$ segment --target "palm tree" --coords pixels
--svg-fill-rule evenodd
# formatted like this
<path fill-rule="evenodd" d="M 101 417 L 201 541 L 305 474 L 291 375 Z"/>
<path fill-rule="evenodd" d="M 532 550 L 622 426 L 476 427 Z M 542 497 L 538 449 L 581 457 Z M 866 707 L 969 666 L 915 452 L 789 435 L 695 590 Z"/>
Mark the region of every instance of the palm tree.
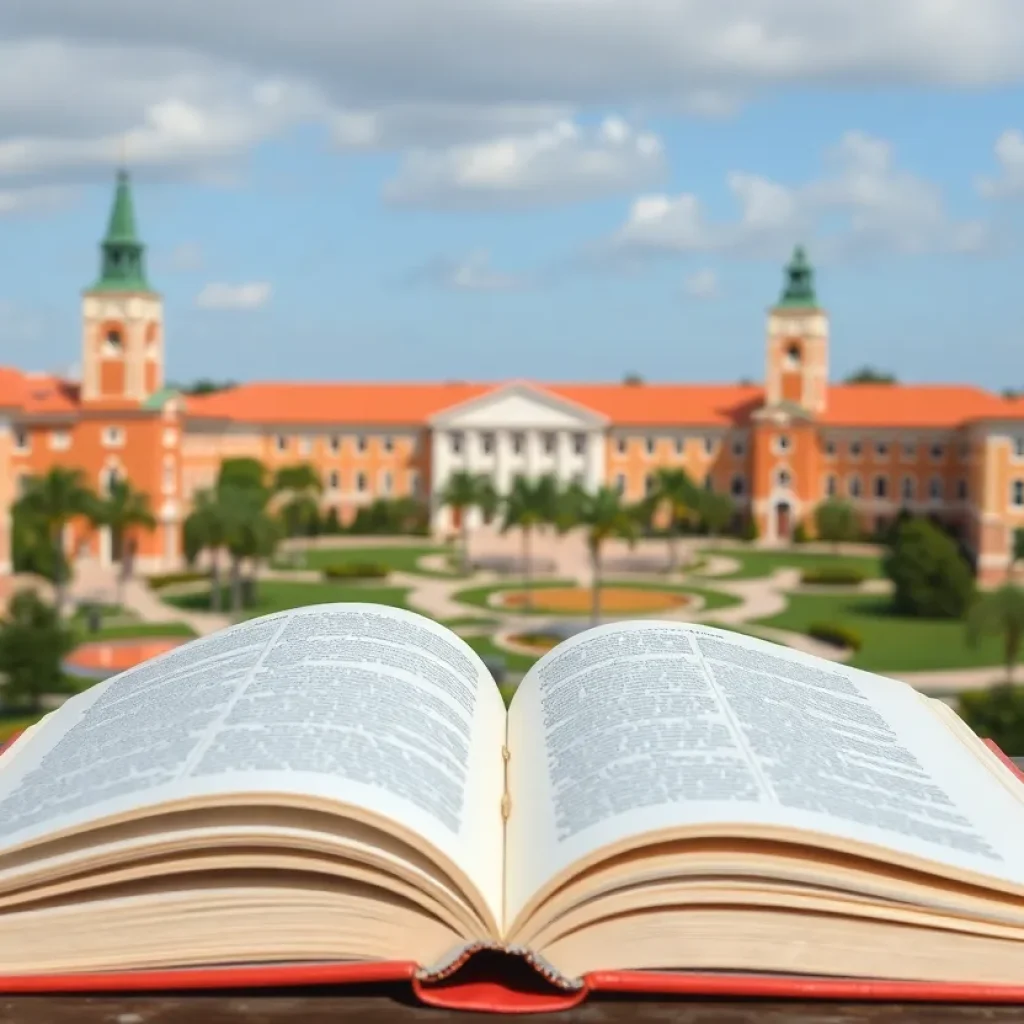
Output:
<path fill-rule="evenodd" d="M 227 540 L 229 510 L 223 501 L 221 495 L 230 488 L 216 488 L 196 493 L 193 510 L 186 519 L 183 528 L 186 557 L 191 562 L 204 551 L 209 553 L 210 575 L 210 610 L 219 612 L 222 606 L 221 597 L 222 593 L 220 563 L 220 554 Z"/>
<path fill-rule="evenodd" d="M 709 536 L 715 536 L 726 528 L 735 515 L 735 506 L 729 495 L 712 491 L 704 491 L 698 496 L 697 508 L 699 519 Z"/>
<path fill-rule="evenodd" d="M 254 489 L 228 486 L 220 489 L 218 493 L 218 501 L 222 511 L 225 530 L 224 543 L 230 557 L 230 581 L 231 611 L 237 614 L 242 610 L 244 603 L 244 588 L 243 563 L 247 558 L 252 564 L 252 585 L 255 585 L 256 566 L 260 560 L 271 556 L 279 535 L 279 526 L 268 513 L 263 495 Z"/>
<path fill-rule="evenodd" d="M 273 509 L 281 514 L 289 536 L 297 536 L 309 533 L 319 514 L 319 499 L 323 489 L 322 481 L 315 467 L 308 462 L 278 468 L 273 480 L 271 502 Z"/>
<path fill-rule="evenodd" d="M 1000 588 L 982 595 L 968 612 L 966 620 L 968 644 L 975 646 L 986 636 L 997 636 L 1002 639 L 1004 664 L 1007 671 L 1007 683 L 1012 683 L 1014 669 L 1019 660 L 1024 639 L 1024 590 L 1011 585 L 1005 585 Z"/>
<path fill-rule="evenodd" d="M 113 482 L 105 499 L 98 502 L 97 521 L 110 529 L 113 549 L 119 562 L 119 570 L 117 576 L 117 604 L 122 606 L 125 586 L 132 574 L 134 555 L 132 533 L 140 528 L 150 530 L 155 528 L 156 520 L 151 511 L 148 494 L 134 490 L 128 481 L 119 479 Z"/>
<path fill-rule="evenodd" d="M 468 513 L 475 508 L 479 508 L 487 519 L 494 514 L 500 504 L 500 499 L 489 477 L 484 474 L 476 474 L 465 471 L 458 471 L 451 476 L 440 496 L 441 504 L 449 507 L 457 514 L 459 521 L 461 570 L 466 574 L 470 570 Z"/>
<path fill-rule="evenodd" d="M 532 607 L 532 539 L 534 529 L 555 520 L 557 497 L 557 485 L 553 477 L 546 476 L 534 481 L 518 475 L 504 503 L 504 516 L 501 528 L 503 533 L 514 528 L 519 529 L 521 534 L 525 605 L 528 609 Z"/>
<path fill-rule="evenodd" d="M 646 500 L 652 512 L 664 508 L 669 514 L 668 534 L 669 560 L 669 572 L 675 572 L 679 568 L 678 541 L 682 526 L 693 523 L 696 517 L 701 495 L 697 487 L 684 469 L 678 468 L 662 468 L 655 473 L 653 489 Z"/>
<path fill-rule="evenodd" d="M 97 520 L 98 500 L 95 494 L 85 485 L 81 471 L 58 466 L 52 468 L 43 476 L 31 477 L 27 480 L 21 502 L 22 506 L 39 525 L 53 554 L 53 580 L 55 591 L 55 607 L 58 615 L 63 612 L 71 573 L 71 566 L 64 552 L 64 532 L 68 524 L 81 516 L 92 522 Z"/>
<path fill-rule="evenodd" d="M 587 495 L 579 505 L 577 523 L 585 529 L 592 570 L 592 621 L 594 625 L 600 622 L 602 578 L 602 549 L 606 541 L 615 537 L 627 540 L 632 546 L 638 535 L 643 510 L 642 506 L 626 506 L 616 488 L 602 487 L 596 493 Z"/>

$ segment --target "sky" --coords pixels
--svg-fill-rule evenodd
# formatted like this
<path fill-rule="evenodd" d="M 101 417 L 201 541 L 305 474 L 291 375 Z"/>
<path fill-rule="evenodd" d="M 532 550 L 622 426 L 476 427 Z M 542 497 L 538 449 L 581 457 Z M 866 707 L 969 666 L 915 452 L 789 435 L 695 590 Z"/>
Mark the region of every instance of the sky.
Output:
<path fill-rule="evenodd" d="M 0 364 L 71 373 L 79 361 L 81 292 L 94 278 L 118 164 L 130 169 L 152 285 L 165 296 L 168 375 L 173 379 L 294 380 L 572 380 L 729 381 L 763 378 L 765 315 L 782 285 L 782 268 L 795 244 L 804 243 L 816 268 L 819 300 L 831 315 L 833 379 L 869 364 L 907 381 L 958 381 L 999 388 L 1024 385 L 1024 26 L 1019 0 L 306 0 L 174 0 L 1 0 L 0 25 Z"/>

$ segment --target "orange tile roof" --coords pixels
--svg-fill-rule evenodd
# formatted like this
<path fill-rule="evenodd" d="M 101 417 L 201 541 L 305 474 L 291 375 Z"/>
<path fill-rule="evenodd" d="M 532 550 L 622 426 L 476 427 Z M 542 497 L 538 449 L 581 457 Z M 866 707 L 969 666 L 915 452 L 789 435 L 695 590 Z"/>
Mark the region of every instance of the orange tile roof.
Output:
<path fill-rule="evenodd" d="M 921 428 L 948 429 L 978 420 L 1024 419 L 1024 401 L 1008 399 L 977 387 L 950 385 L 893 385 L 864 384 L 860 385 L 833 385 L 829 387 L 827 407 L 820 421 L 827 426 L 877 428 Z"/>
<path fill-rule="evenodd" d="M 763 402 L 763 389 L 757 386 L 723 385 L 688 385 L 645 383 L 636 385 L 618 384 L 565 384 L 539 385 L 542 389 L 605 415 L 614 426 L 723 426 L 747 421 L 751 412 Z"/>
<path fill-rule="evenodd" d="M 0 407 L 16 409 L 30 415 L 65 415 L 74 412 L 78 407 L 78 386 L 49 374 L 28 373 L 12 368 L 2 367 L 0 371 Z"/>

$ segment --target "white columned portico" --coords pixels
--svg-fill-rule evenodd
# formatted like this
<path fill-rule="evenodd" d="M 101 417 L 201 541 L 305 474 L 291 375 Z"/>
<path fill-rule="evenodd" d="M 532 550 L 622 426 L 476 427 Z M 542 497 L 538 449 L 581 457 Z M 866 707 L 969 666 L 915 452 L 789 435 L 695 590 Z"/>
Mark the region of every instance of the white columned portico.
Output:
<path fill-rule="evenodd" d="M 606 454 L 605 449 L 605 437 L 603 432 L 594 430 L 587 435 L 587 447 L 585 467 L 585 485 L 588 491 L 595 492 L 605 483 Z"/>
<path fill-rule="evenodd" d="M 524 471 L 527 478 L 535 480 L 544 475 L 541 466 L 541 459 L 543 448 L 543 441 L 542 432 L 536 429 L 530 429 L 525 432 L 525 458 Z"/>
<path fill-rule="evenodd" d="M 512 481 L 511 451 L 512 441 L 509 431 L 504 429 L 496 429 L 495 434 L 495 461 L 494 484 L 498 493 L 503 496 L 508 494 L 511 489 Z"/>
<path fill-rule="evenodd" d="M 558 430 L 556 436 L 555 475 L 559 486 L 567 486 L 572 482 L 571 455 L 571 436 L 566 430 Z"/>

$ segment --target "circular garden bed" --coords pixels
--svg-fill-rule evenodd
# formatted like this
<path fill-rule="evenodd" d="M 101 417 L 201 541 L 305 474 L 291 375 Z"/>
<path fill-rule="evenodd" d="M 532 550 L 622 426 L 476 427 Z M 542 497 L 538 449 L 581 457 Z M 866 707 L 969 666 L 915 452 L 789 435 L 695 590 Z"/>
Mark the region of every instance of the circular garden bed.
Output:
<path fill-rule="evenodd" d="M 522 590 L 503 591 L 498 598 L 499 607 L 510 610 L 526 610 L 563 614 L 585 614 L 591 611 L 593 598 L 591 589 L 581 587 L 545 587 L 534 590 L 532 595 Z M 665 611 L 686 606 L 694 603 L 691 596 L 679 591 L 612 586 L 601 589 L 601 613 L 606 614 L 634 614 Z"/>

